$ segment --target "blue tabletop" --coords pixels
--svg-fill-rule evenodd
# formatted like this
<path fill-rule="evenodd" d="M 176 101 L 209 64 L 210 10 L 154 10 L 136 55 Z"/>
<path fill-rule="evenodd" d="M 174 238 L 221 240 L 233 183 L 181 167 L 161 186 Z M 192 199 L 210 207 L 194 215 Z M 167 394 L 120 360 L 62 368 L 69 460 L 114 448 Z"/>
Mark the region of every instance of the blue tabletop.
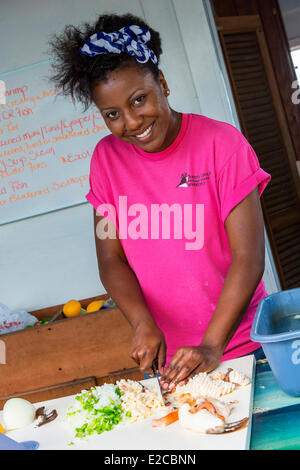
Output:
<path fill-rule="evenodd" d="M 266 359 L 265 360 L 257 361 L 256 368 L 252 423 L 250 450 L 300 450 L 300 397 L 293 397 L 288 395 L 280 389 L 277 383 Z"/>

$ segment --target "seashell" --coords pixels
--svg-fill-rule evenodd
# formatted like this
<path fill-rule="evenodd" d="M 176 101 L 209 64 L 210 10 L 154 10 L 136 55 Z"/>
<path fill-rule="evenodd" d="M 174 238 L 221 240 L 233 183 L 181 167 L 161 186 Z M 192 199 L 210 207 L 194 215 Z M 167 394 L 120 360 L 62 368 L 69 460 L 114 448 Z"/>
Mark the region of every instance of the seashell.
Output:
<path fill-rule="evenodd" d="M 243 386 L 245 386 L 251 383 L 251 381 L 249 377 L 240 372 L 235 370 L 231 370 L 229 373 L 229 379 L 231 383 L 237 384 Z"/>

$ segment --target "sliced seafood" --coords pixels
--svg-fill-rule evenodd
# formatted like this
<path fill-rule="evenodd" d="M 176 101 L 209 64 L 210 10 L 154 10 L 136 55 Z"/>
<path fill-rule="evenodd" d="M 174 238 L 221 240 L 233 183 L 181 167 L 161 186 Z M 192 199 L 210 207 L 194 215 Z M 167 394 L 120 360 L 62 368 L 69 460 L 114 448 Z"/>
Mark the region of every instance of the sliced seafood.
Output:
<path fill-rule="evenodd" d="M 179 422 L 181 426 L 185 429 L 201 433 L 207 433 L 212 430 L 216 433 L 220 433 L 224 432 L 225 425 L 225 421 L 220 417 L 212 413 L 205 408 L 201 409 L 195 413 L 191 413 L 191 408 L 189 404 L 183 404 L 180 408 L 178 413 L 179 417 Z"/>
<path fill-rule="evenodd" d="M 240 372 L 235 370 L 231 370 L 229 373 L 229 378 L 230 382 L 243 386 L 245 386 L 251 383 L 251 381 L 249 377 Z"/>
<path fill-rule="evenodd" d="M 248 377 L 244 374 L 236 370 L 229 368 L 228 368 L 227 372 L 217 371 L 209 376 L 211 379 L 217 381 L 222 380 L 220 381 L 229 382 L 237 385 L 244 386 L 245 386 L 251 383 L 251 381 L 249 377 Z"/>
<path fill-rule="evenodd" d="M 227 422 L 231 412 L 231 405 L 227 404 L 215 399 L 202 398 L 196 405 L 192 406 L 185 402 L 178 410 L 178 416 L 180 425 L 185 429 L 200 433 L 211 434 L 221 434 L 236 431 L 247 425 L 249 418 L 244 418 L 238 421 L 232 422 L 231 423 Z"/>
<path fill-rule="evenodd" d="M 214 406 L 219 416 L 222 416 L 226 421 L 228 418 L 232 410 L 232 404 L 230 403 L 226 403 L 220 400 L 215 399 L 210 397 L 202 397 L 196 401 L 196 405 L 198 405 L 202 403 L 209 402 Z"/>
<path fill-rule="evenodd" d="M 236 386 L 234 383 L 222 381 L 223 380 L 214 380 L 206 373 L 199 373 L 189 380 L 187 384 L 181 386 L 177 386 L 173 396 L 173 397 L 176 402 L 177 397 L 185 393 L 190 393 L 192 398 L 197 398 L 200 396 L 208 396 L 214 398 L 219 398 L 235 390 Z"/>
<path fill-rule="evenodd" d="M 122 406 L 127 416 L 126 420 L 130 423 L 136 422 L 144 419 L 153 414 L 157 410 L 164 408 L 164 406 L 160 398 L 157 394 L 138 382 L 122 379 L 117 383 L 122 393 Z"/>
<path fill-rule="evenodd" d="M 176 409 L 161 418 L 152 420 L 152 427 L 164 427 L 168 426 L 178 420 L 178 409 Z"/>

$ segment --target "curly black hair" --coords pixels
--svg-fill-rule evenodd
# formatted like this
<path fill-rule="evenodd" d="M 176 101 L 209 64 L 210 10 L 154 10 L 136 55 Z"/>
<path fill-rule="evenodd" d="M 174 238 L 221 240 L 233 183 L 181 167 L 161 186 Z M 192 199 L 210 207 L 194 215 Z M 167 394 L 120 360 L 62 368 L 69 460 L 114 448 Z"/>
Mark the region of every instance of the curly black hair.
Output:
<path fill-rule="evenodd" d="M 93 87 L 102 81 L 106 80 L 109 73 L 120 67 L 127 66 L 134 63 L 136 65 L 152 72 L 153 76 L 158 80 L 159 72 L 158 67 L 150 60 L 143 64 L 136 61 L 135 58 L 125 53 L 115 54 L 100 54 L 93 58 L 82 54 L 79 50 L 90 36 L 98 32 L 103 31 L 109 33 L 130 25 L 137 25 L 150 31 L 151 37 L 148 47 L 152 49 L 158 60 L 162 52 L 160 34 L 151 28 L 140 18 L 130 14 L 121 15 L 111 14 L 105 14 L 100 16 L 94 24 L 85 23 L 80 27 L 67 25 L 61 35 L 54 35 L 49 42 L 50 48 L 49 52 L 53 59 L 51 63 L 52 73 L 50 79 L 54 84 L 59 93 L 65 96 L 71 96 L 73 102 L 78 101 L 84 104 L 85 110 L 90 106 L 93 101 L 92 96 Z"/>

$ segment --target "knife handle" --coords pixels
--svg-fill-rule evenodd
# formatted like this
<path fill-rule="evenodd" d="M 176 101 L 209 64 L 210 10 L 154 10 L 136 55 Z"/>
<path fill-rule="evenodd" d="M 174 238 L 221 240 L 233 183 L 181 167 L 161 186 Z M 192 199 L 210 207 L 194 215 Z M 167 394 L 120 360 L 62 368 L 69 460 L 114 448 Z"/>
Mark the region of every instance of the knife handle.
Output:
<path fill-rule="evenodd" d="M 159 371 L 158 370 L 158 358 L 154 359 L 152 365 L 153 371 L 156 375 Z"/>

